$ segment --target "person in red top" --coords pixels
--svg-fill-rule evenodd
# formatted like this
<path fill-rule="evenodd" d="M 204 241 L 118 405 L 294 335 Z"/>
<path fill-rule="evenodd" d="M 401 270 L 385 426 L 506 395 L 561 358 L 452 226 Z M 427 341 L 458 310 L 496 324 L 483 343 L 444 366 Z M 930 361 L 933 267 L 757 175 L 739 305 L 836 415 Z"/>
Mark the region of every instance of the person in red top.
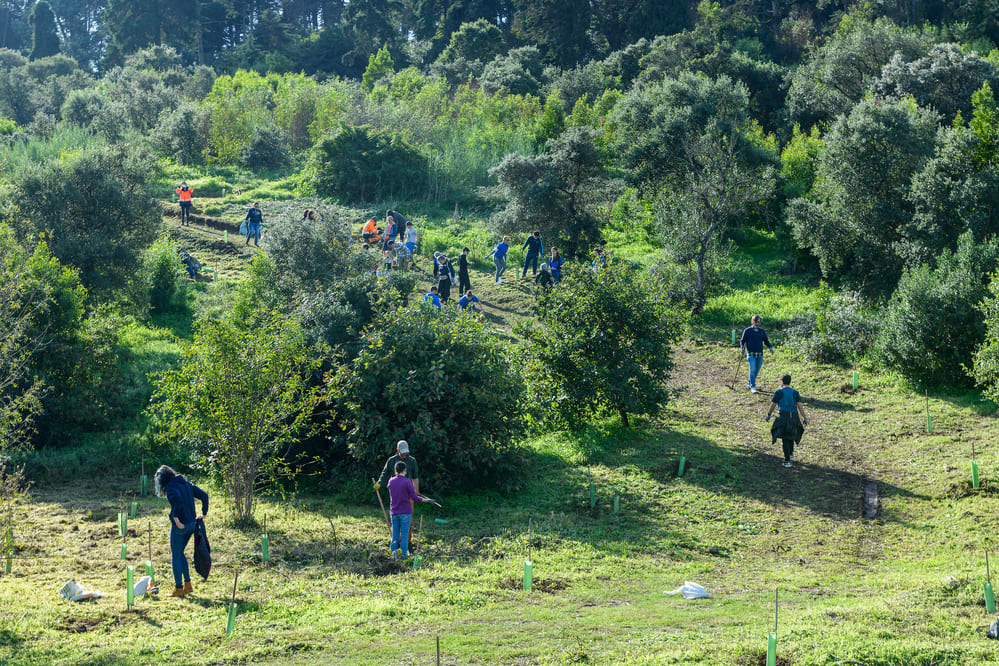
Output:
<path fill-rule="evenodd" d="M 176 190 L 181 210 L 181 226 L 189 226 L 193 189 L 189 187 L 184 180 Z"/>

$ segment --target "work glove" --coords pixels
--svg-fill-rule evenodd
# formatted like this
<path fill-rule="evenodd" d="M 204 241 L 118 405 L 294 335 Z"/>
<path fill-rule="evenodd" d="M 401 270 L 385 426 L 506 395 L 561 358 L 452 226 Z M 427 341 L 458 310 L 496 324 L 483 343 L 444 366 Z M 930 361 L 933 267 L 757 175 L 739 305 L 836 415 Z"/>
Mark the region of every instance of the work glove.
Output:
<path fill-rule="evenodd" d="M 807 426 L 808 424 L 808 420 L 807 418 L 803 418 L 802 421 L 803 425 Z"/>
<path fill-rule="evenodd" d="M 380 490 L 381 486 L 381 484 L 377 482 L 375 482 L 373 486 L 376 491 Z"/>
<path fill-rule="evenodd" d="M 770 421 L 771 417 L 771 415 L 769 414 L 765 417 L 765 421 L 768 422 Z"/>
<path fill-rule="evenodd" d="M 772 356 L 774 353 L 774 351 L 772 347 L 770 347 L 768 348 Z"/>

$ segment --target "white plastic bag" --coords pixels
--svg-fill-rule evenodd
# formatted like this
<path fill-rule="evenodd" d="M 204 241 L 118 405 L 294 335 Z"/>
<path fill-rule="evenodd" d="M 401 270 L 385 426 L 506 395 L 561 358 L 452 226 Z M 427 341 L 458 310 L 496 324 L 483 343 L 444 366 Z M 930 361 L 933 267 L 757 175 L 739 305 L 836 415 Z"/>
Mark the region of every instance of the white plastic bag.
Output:
<path fill-rule="evenodd" d="M 102 592 L 98 591 L 87 591 L 78 583 L 74 580 L 69 580 L 59 591 L 60 596 L 74 602 L 82 601 L 93 598 L 98 598 L 104 596 Z"/>
<path fill-rule="evenodd" d="M 685 599 L 712 598 L 712 595 L 702 586 L 694 582 L 685 581 L 683 585 L 675 590 L 664 592 L 667 594 L 681 594 Z"/>
<path fill-rule="evenodd" d="M 151 587 L 151 577 L 147 575 L 139 579 L 139 581 L 133 587 L 134 597 L 139 597 L 144 596 Z"/>

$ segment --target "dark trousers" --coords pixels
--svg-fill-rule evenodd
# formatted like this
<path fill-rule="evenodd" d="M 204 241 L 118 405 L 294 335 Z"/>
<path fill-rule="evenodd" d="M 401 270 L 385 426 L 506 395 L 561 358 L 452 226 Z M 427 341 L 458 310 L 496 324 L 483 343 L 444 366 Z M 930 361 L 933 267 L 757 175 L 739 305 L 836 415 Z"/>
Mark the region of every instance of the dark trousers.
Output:
<path fill-rule="evenodd" d="M 464 273 L 459 272 L 459 286 L 458 284 L 459 295 L 463 295 L 471 288 L 469 276 L 467 272 L 463 274 Z"/>
<path fill-rule="evenodd" d="M 786 439 L 782 439 L 782 444 L 784 457 L 785 461 L 789 461 L 794 452 L 794 440 Z"/>
<path fill-rule="evenodd" d="M 189 200 L 188 202 L 180 202 L 181 220 L 181 226 L 189 225 L 190 221 L 190 213 L 192 204 Z"/>
<path fill-rule="evenodd" d="M 438 288 L 438 294 L 442 303 L 446 303 L 450 299 L 451 285 L 450 277 L 444 277 L 439 279 Z"/>

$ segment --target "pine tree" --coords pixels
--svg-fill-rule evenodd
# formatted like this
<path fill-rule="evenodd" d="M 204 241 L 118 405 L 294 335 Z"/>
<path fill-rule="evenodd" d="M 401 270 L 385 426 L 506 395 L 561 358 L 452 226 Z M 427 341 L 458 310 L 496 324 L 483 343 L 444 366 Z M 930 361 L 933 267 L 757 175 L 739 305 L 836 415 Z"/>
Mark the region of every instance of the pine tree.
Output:
<path fill-rule="evenodd" d="M 40 0 L 34 7 L 29 17 L 29 22 L 33 30 L 33 42 L 30 57 L 32 61 L 60 53 L 60 43 L 56 28 L 55 15 L 49 3 L 45 0 Z"/>

